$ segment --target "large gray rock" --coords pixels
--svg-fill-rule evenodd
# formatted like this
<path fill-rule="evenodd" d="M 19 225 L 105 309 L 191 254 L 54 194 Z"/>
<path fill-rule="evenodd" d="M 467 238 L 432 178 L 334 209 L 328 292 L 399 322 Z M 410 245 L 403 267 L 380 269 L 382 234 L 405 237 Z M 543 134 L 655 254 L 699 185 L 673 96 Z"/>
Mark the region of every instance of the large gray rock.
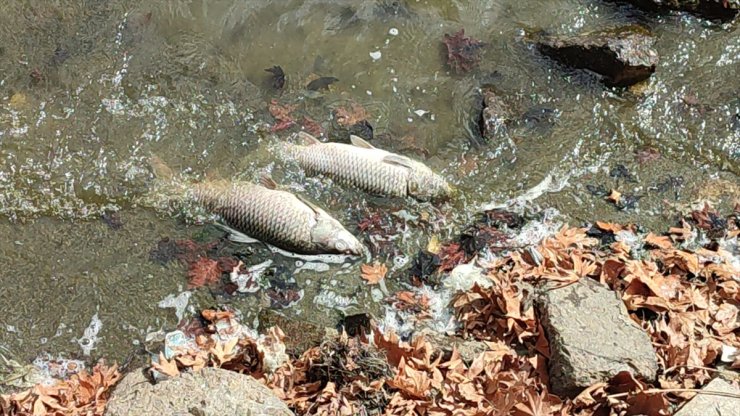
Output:
<path fill-rule="evenodd" d="M 647 79 L 654 73 L 658 60 L 658 54 L 653 48 L 654 40 L 648 30 L 638 26 L 633 25 L 593 32 L 588 32 L 572 36 L 544 35 L 537 36 L 537 46 L 541 52 L 571 67 L 590 70 L 603 76 L 604 82 L 611 86 L 626 87 Z"/>
<path fill-rule="evenodd" d="M 655 353 L 648 336 L 629 316 L 625 306 L 617 294 L 590 278 L 583 278 L 578 282 L 562 288 L 542 290 L 536 301 L 540 320 L 550 345 L 550 379 L 553 392 L 560 395 L 574 396 L 590 385 L 608 380 L 622 371 L 629 371 L 634 375 L 648 381 L 655 379 L 658 366 Z"/>
<path fill-rule="evenodd" d="M 736 416 L 740 415 L 740 398 L 736 398 L 740 394 L 740 390 L 728 382 L 720 378 L 715 378 L 701 390 L 708 393 L 708 394 L 699 394 L 692 399 L 673 415 L 676 416 L 704 416 L 708 415 L 717 416 Z M 737 396 L 735 397 L 709 394 L 711 392 L 718 392 Z"/>
<path fill-rule="evenodd" d="M 733 19 L 737 14 L 740 9 L 740 0 L 613 0 L 616 1 L 630 3 L 642 9 L 656 11 L 661 10 L 673 10 L 690 12 L 698 15 L 712 19 L 729 20 Z"/>
<path fill-rule="evenodd" d="M 207 368 L 195 373 L 185 373 L 178 377 L 151 384 L 142 370 L 137 370 L 125 376 L 116 387 L 107 406 L 106 415 L 111 416 L 161 416 L 165 415 L 180 416 L 211 416 L 234 415 L 267 416 L 293 415 L 289 408 L 264 385 L 250 376 L 215 368 Z"/>

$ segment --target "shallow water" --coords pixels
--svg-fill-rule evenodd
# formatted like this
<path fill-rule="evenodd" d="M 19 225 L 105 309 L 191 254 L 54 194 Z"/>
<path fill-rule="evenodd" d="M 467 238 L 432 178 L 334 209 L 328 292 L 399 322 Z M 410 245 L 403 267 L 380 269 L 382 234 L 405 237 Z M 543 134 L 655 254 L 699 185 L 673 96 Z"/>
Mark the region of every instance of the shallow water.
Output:
<path fill-rule="evenodd" d="M 90 356 L 122 359 L 141 348 L 147 335 L 178 323 L 174 311 L 156 306 L 166 296 L 180 293 L 187 284 L 183 268 L 150 262 L 148 253 L 162 237 L 210 239 L 223 235 L 216 227 L 197 224 L 175 210 L 161 208 L 162 199 L 153 194 L 146 158 L 155 153 L 192 181 L 214 173 L 223 177 L 253 180 L 261 172 L 270 172 L 282 185 L 319 201 L 350 228 L 370 209 L 398 213 L 393 220 L 402 227 L 406 216 L 430 215 L 439 225 L 433 232 L 409 220 L 404 238 L 397 240 L 395 256 L 412 256 L 434 232 L 444 239 L 466 224 L 481 206 L 507 202 L 545 181 L 545 193 L 532 204 L 559 209 L 564 221 L 575 223 L 598 220 L 632 221 L 659 230 L 672 221 L 678 209 L 703 198 L 725 207 L 740 196 L 740 33 L 737 24 L 716 25 L 687 15 L 653 16 L 607 2 L 567 0 L 497 1 L 259 1 L 9 0 L 0 5 L 0 237 L 0 345 L 22 360 L 31 360 L 43 351 L 74 356 L 83 354 L 87 341 L 79 341 L 96 314 L 102 324 Z M 295 129 L 271 134 L 267 104 L 272 99 L 299 105 L 297 111 L 330 127 L 334 108 L 357 102 L 368 110 L 378 146 L 419 158 L 449 178 L 462 192 L 461 198 L 440 207 L 400 200 L 383 201 L 303 175 L 293 164 L 280 162 L 275 150 Z M 525 41 L 525 33 L 540 29 L 564 33 L 635 22 L 652 28 L 661 60 L 656 73 L 641 91 L 610 91 L 589 74 L 565 69 L 539 56 Z M 473 147 L 467 130 L 479 81 L 489 79 L 518 112 L 543 108 L 553 109 L 554 123 L 513 130 L 509 139 Z M 331 326 L 340 313 L 322 302 L 327 293 L 339 293 L 351 304 L 348 311 L 378 308 L 354 266 L 322 272 L 301 271 L 296 277 L 306 296 L 286 313 Z M 441 38 L 459 30 L 486 43 L 480 67 L 465 75 L 454 74 L 445 66 Z M 199 288 L 189 302 L 196 310 L 228 301 L 253 319 L 266 304 L 259 294 L 228 298 Z M 622 211 L 587 190 L 587 185 L 642 195 L 635 209 Z M 269 89 L 265 68 L 280 64 L 288 77 L 282 94 Z M 304 86 L 316 75 L 339 78 L 329 91 L 307 92 Z M 638 163 L 635 152 L 650 147 L 661 153 L 658 161 Z M 107 226 L 99 216 L 116 210 L 123 223 L 119 230 Z M 609 172 L 622 163 L 632 177 L 614 179 Z M 248 257 L 253 265 L 266 260 L 264 250 Z M 391 285 L 400 284 L 402 273 L 389 276 Z M 278 260 L 293 268 L 294 260 Z"/>

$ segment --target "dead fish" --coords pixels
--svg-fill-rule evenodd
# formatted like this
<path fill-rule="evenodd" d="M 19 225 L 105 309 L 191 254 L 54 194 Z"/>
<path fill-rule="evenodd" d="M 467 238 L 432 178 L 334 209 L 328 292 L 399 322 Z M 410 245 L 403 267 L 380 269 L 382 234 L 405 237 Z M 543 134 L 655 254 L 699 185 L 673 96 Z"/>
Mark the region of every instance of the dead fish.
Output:
<path fill-rule="evenodd" d="M 334 77 L 321 77 L 308 83 L 306 87 L 308 91 L 318 91 L 323 89 L 327 89 L 332 84 L 339 81 L 339 79 Z"/>
<path fill-rule="evenodd" d="M 183 198 L 187 201 L 192 201 L 203 207 L 208 213 L 218 216 L 224 226 L 231 234 L 231 239 L 238 242 L 251 243 L 259 241 L 268 244 L 273 252 L 287 251 L 286 255 L 321 255 L 336 254 L 357 256 L 366 253 L 363 245 L 335 219 L 316 205 L 298 195 L 278 189 L 274 181 L 268 177 L 263 177 L 258 184 L 220 180 L 213 180 L 194 184 L 184 183 L 176 178 L 173 171 L 159 157 L 153 156 L 150 160 L 150 166 L 156 176 L 161 181 L 156 182 L 160 187 L 157 193 L 164 195 L 166 200 L 179 199 Z"/>
<path fill-rule="evenodd" d="M 296 254 L 338 254 L 361 255 L 364 251 L 362 244 L 336 220 L 316 205 L 299 196 L 286 191 L 278 190 L 275 183 L 269 178 L 263 178 L 260 185 L 248 183 L 237 183 L 225 181 L 209 182 L 194 185 L 191 191 L 192 197 L 210 213 L 218 215 L 228 228 L 235 232 L 235 241 L 248 242 L 261 241 Z"/>
<path fill-rule="evenodd" d="M 309 175 L 322 174 L 349 185 L 355 186 L 366 191 L 380 195 L 404 197 L 410 196 L 420 200 L 441 199 L 451 196 L 452 188 L 443 177 L 435 173 L 424 164 L 404 156 L 377 149 L 364 140 L 354 135 L 350 136 L 352 144 L 334 143 L 324 143 L 307 133 L 300 131 L 299 136 L 305 145 L 288 145 L 288 152 Z"/>

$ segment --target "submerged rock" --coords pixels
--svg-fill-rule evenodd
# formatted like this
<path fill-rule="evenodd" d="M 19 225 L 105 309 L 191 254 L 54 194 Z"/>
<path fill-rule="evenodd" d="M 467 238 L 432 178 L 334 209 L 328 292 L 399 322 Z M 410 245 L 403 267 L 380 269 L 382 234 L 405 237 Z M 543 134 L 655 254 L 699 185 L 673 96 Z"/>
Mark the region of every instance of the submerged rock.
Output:
<path fill-rule="evenodd" d="M 605 382 L 624 370 L 649 382 L 655 379 L 658 367 L 655 353 L 648 335 L 630 318 L 622 301 L 615 293 L 590 278 L 583 278 L 577 282 L 563 288 L 544 290 L 537 301 L 541 323 L 550 345 L 550 376 L 552 391 L 559 395 L 575 396 L 587 387 L 599 382 Z"/>
<path fill-rule="evenodd" d="M 487 88 L 483 90 L 483 106 L 480 121 L 480 127 L 482 136 L 487 140 L 493 140 L 505 136 L 516 116 L 510 106 L 491 88 Z"/>
<path fill-rule="evenodd" d="M 117 385 L 107 406 L 106 416 L 136 415 L 140 416 L 183 415 L 217 416 L 226 415 L 283 415 L 288 416 L 293 414 L 285 404 L 272 393 L 270 389 L 252 377 L 223 369 L 205 368 L 200 371 L 192 373 L 184 373 L 179 376 L 153 384 L 145 377 L 144 370 L 137 370 L 125 376 Z"/>
<path fill-rule="evenodd" d="M 613 1 L 624 2 L 632 4 L 643 9 L 656 11 L 661 10 L 669 10 L 684 11 L 696 14 L 710 19 L 731 20 L 735 17 L 740 9 L 740 0 L 611 0 Z"/>
<path fill-rule="evenodd" d="M 675 413 L 675 416 L 700 416 L 711 415 L 724 416 L 737 415 L 740 410 L 740 389 L 736 386 L 720 378 L 715 378 L 701 390 L 707 393 L 697 395 Z M 719 393 L 724 395 L 710 394 L 712 393 Z"/>
<path fill-rule="evenodd" d="M 638 26 L 628 26 L 619 28 L 581 34 L 573 36 L 542 35 L 536 40 L 539 51 L 571 67 L 591 70 L 603 76 L 606 84 L 611 86 L 626 87 L 648 79 L 654 73 L 658 60 L 658 54 L 653 48 L 654 40 L 648 31 Z"/>
<path fill-rule="evenodd" d="M 288 353 L 299 355 L 303 352 L 313 347 L 320 345 L 325 336 L 326 331 L 324 327 L 317 325 L 305 319 L 287 317 L 281 313 L 270 309 L 263 309 L 259 314 L 259 332 L 266 332 L 270 327 L 279 327 L 286 335 L 284 342 Z"/>

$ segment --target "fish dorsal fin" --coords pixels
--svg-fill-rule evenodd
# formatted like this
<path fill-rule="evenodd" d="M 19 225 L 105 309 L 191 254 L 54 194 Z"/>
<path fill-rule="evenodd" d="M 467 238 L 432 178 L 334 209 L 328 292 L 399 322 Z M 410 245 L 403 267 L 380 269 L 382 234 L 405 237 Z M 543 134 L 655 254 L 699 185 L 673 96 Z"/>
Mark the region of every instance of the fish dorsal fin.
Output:
<path fill-rule="evenodd" d="M 350 135 L 350 140 L 353 145 L 359 147 L 369 149 L 375 149 L 375 147 L 373 146 L 365 140 L 355 135 Z"/>
<path fill-rule="evenodd" d="M 393 154 L 389 154 L 383 158 L 383 162 L 411 169 L 413 168 L 412 160 L 404 156 Z"/>
<path fill-rule="evenodd" d="M 310 208 L 318 215 L 322 214 L 324 212 L 319 207 L 312 202 L 310 201 L 306 198 L 300 195 L 296 194 L 294 194 L 297 199 L 306 205 Z"/>
<path fill-rule="evenodd" d="M 303 143 L 304 145 L 308 146 L 312 145 L 321 144 L 321 143 L 316 137 L 306 132 L 302 131 L 298 133 L 299 140 L 300 139 Z"/>
<path fill-rule="evenodd" d="M 259 183 L 267 189 L 276 190 L 278 187 L 277 183 L 272 179 L 270 175 L 266 174 L 264 174 L 260 176 Z"/>

